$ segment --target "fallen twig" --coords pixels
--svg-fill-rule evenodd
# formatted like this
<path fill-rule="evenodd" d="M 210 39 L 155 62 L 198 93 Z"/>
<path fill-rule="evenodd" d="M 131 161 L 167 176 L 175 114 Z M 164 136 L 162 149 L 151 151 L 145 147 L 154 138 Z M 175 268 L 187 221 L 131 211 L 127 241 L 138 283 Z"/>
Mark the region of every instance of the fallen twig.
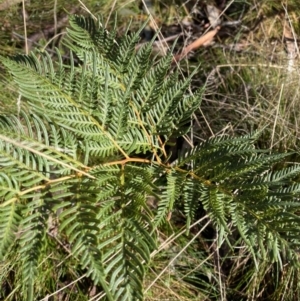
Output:
<path fill-rule="evenodd" d="M 183 49 L 182 53 L 178 55 L 174 56 L 173 62 L 177 62 L 184 58 L 187 54 L 193 50 L 194 50 L 205 44 L 209 43 L 214 37 L 218 32 L 220 28 L 220 26 L 219 26 L 215 28 L 215 29 L 208 32 L 193 42 Z"/>

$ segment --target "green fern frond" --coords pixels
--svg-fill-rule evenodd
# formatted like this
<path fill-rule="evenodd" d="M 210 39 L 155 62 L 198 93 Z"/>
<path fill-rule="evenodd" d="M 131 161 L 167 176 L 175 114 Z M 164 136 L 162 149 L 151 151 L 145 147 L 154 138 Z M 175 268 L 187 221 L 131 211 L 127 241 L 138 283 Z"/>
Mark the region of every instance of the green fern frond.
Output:
<path fill-rule="evenodd" d="M 164 81 L 166 78 L 172 58 L 170 53 L 161 60 L 161 61 L 146 74 L 141 83 L 141 88 L 138 92 L 139 97 L 139 101 L 141 108 L 142 113 L 146 113 L 154 107 L 162 94 L 162 90 L 164 87 Z"/>
<path fill-rule="evenodd" d="M 183 192 L 184 212 L 187 218 L 186 226 L 187 228 L 187 233 L 189 233 L 189 228 L 192 222 L 195 218 L 196 213 L 200 208 L 200 203 L 197 201 L 199 200 L 201 195 L 201 191 L 204 189 L 204 185 L 200 183 L 192 178 L 187 178 L 185 182 L 184 181 Z"/>
<path fill-rule="evenodd" d="M 168 219 L 172 213 L 175 202 L 180 198 L 183 192 L 182 189 L 186 180 L 186 175 L 179 173 L 174 170 L 170 170 L 167 174 L 166 179 L 167 180 L 166 185 L 164 190 L 163 188 L 162 195 L 160 201 L 158 205 L 158 209 L 157 214 L 154 220 L 154 225 L 160 225 Z"/>
<path fill-rule="evenodd" d="M 227 212 L 230 205 L 230 199 L 225 195 L 216 187 L 206 187 L 202 188 L 201 186 L 201 192 L 200 199 L 202 203 L 204 208 L 210 215 L 212 219 L 220 228 L 225 228 L 228 232 L 227 221 L 228 216 Z"/>
<path fill-rule="evenodd" d="M 0 212 L 0 217 L 1 221 L 0 226 L 0 259 L 1 261 L 5 258 L 7 254 L 7 250 L 10 250 L 10 247 L 16 239 L 16 234 L 18 230 L 18 228 L 19 222 L 21 218 L 20 213 L 20 208 L 13 203 L 4 207 L 1 207 Z"/>
<path fill-rule="evenodd" d="M 28 204 L 26 208 L 22 211 L 23 218 L 20 224 L 21 235 L 20 238 L 20 253 L 22 257 L 22 261 L 23 265 L 22 267 L 23 281 L 23 290 L 26 295 L 26 300 L 34 300 L 35 284 L 38 274 L 37 270 L 40 258 L 41 251 L 43 244 L 44 237 L 46 234 L 47 227 L 46 224 L 48 214 L 47 207 L 48 206 L 44 206 L 43 201 L 39 199 L 39 194 L 35 195 L 35 200 Z"/>
<path fill-rule="evenodd" d="M 200 213 L 210 217 L 210 223 L 218 237 L 214 243 L 221 249 L 225 245 L 234 251 L 242 249 L 251 269 L 247 276 L 251 282 L 249 292 L 258 274 L 267 274 L 265 261 L 283 271 L 290 259 L 296 267 L 299 244 L 299 211 L 300 185 L 297 181 L 300 169 L 295 166 L 274 170 L 273 165 L 284 161 L 290 153 L 274 154 L 257 149 L 255 145 L 259 132 L 235 138 L 214 137 L 179 155 L 179 159 L 170 164 L 166 147 L 171 137 L 180 137 L 188 131 L 192 115 L 201 103 L 202 88 L 192 94 L 187 92 L 192 76 L 185 80 L 179 80 L 178 71 L 170 72 L 171 52 L 154 64 L 151 57 L 152 43 L 136 48 L 140 31 L 118 38 L 115 30 L 109 32 L 98 22 L 90 18 L 71 16 L 65 45 L 70 51 L 67 65 L 58 49 L 54 60 L 46 51 L 0 59 L 17 84 L 24 106 L 17 116 L 0 115 L 0 259 L 9 260 L 8 251 L 15 248 L 22 256 L 16 267 L 18 275 L 22 274 L 22 286 L 18 281 L 15 290 L 29 300 L 33 300 L 53 289 L 53 284 L 38 289 L 37 285 L 42 258 L 53 253 L 62 262 L 49 264 L 54 271 L 61 265 L 66 272 L 68 282 L 83 275 L 110 300 L 143 300 L 143 283 L 152 252 L 156 247 L 156 230 L 166 221 L 171 222 L 173 209 L 183 205 L 188 229 Z M 149 208 L 148 200 L 152 196 L 158 203 L 157 210 Z"/>
<path fill-rule="evenodd" d="M 231 155 L 231 150 L 239 151 L 240 150 L 248 151 L 250 155 L 253 153 L 254 147 L 254 143 L 258 138 L 260 133 L 258 132 L 251 135 L 247 135 L 240 137 L 236 138 L 232 138 L 224 136 L 217 136 L 209 139 L 201 143 L 195 147 L 185 153 L 180 155 L 177 162 L 177 166 L 183 166 L 184 164 L 188 164 L 193 160 L 200 158 L 200 162 L 206 162 L 207 158 L 210 159 L 209 153 L 210 154 L 216 151 L 216 155 L 211 157 L 211 160 L 218 158 L 218 152 L 222 151 L 222 154 Z"/>
<path fill-rule="evenodd" d="M 273 185 L 277 185 L 275 184 L 278 183 L 278 185 L 283 185 L 287 182 L 286 181 L 292 180 L 297 177 L 300 173 L 300 169 L 299 165 L 294 165 L 287 168 L 284 168 L 279 170 L 273 171 L 267 174 L 266 173 L 266 177 L 265 181 L 269 181 L 272 182 Z"/>

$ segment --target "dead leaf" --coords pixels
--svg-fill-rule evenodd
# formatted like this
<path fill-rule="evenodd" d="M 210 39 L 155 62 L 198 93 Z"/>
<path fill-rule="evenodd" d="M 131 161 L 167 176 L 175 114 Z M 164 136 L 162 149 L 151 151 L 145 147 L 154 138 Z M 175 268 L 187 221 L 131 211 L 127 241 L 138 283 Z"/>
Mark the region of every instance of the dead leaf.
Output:
<path fill-rule="evenodd" d="M 209 20 L 211 27 L 214 28 L 220 25 L 221 22 L 220 17 L 220 10 L 216 7 L 212 5 L 206 5 L 207 16 Z"/>

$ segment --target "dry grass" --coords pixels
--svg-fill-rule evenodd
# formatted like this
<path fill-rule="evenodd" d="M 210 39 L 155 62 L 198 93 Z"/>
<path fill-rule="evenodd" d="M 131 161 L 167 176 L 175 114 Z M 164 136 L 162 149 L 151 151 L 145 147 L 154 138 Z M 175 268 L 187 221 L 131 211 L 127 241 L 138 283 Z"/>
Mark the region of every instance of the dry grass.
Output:
<path fill-rule="evenodd" d="M 281 6 L 281 11 L 271 14 L 270 8 L 264 12 L 265 6 L 252 5 L 253 14 L 265 16 L 253 31 L 234 36 L 215 44 L 213 48 L 201 51 L 202 55 L 208 58 L 208 63 L 203 62 L 204 75 L 206 79 L 207 87 L 202 109 L 209 124 L 210 129 L 214 129 L 214 134 L 225 134 L 236 135 L 258 129 L 265 129 L 262 136 L 261 145 L 267 148 L 273 148 L 283 150 L 299 148 L 298 138 L 299 134 L 298 123 L 299 117 L 299 49 L 296 41 L 286 41 L 289 31 L 291 40 L 299 34 L 299 28 L 293 25 L 298 23 L 299 18 L 293 11 L 290 15 L 286 7 Z M 211 133 L 206 122 L 201 120 L 201 130 L 207 138 Z M 248 24 L 252 23 L 247 14 Z M 287 42 L 290 42 L 289 49 L 287 49 Z"/>

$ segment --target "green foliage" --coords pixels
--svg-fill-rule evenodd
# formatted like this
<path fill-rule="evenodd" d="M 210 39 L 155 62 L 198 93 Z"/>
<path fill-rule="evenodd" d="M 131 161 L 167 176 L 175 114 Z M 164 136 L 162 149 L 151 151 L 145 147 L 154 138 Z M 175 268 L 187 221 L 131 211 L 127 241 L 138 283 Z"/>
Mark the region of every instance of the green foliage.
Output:
<path fill-rule="evenodd" d="M 278 266 L 277 273 L 290 266 L 289 274 L 298 267 L 296 250 L 299 246 L 299 204 L 300 184 L 293 180 L 300 174 L 300 169 L 297 165 L 273 171 L 272 166 L 284 160 L 289 154 L 271 154 L 254 148 L 259 133 L 236 138 L 220 137 L 212 138 L 181 154 L 175 162 L 168 162 L 169 154 L 166 145 L 172 139 L 186 134 L 191 116 L 201 103 L 201 89 L 190 94 L 188 89 L 191 79 L 180 80 L 178 74 L 170 71 L 171 53 L 154 64 L 151 54 L 151 43 L 136 50 L 139 32 L 118 38 L 114 31 L 108 32 L 100 23 L 91 19 L 72 15 L 65 45 L 71 52 L 66 62 L 57 49 L 57 61 L 46 52 L 39 52 L 0 59 L 17 84 L 23 105 L 17 115 L 2 114 L 0 118 L 0 259 L 6 264 L 0 267 L 7 278 L 1 278 L 2 291 L 0 295 L 4 300 L 11 293 L 15 300 L 38 300 L 58 289 L 52 278 L 58 281 L 76 282 L 81 277 L 86 279 L 89 287 L 95 286 L 98 293 L 104 293 L 107 300 L 143 300 L 143 283 L 152 253 L 157 247 L 157 228 L 167 223 L 177 203 L 183 205 L 188 230 L 200 211 L 204 211 L 209 217 L 218 235 L 217 249 L 226 243 L 234 251 L 242 246 L 251 254 L 249 284 L 241 283 L 246 295 L 251 297 L 257 271 L 268 263 Z M 157 211 L 150 211 L 147 200 L 150 196 L 159 201 Z M 88 298 L 88 292 L 78 284 L 78 298 Z M 14 267 L 14 273 L 21 277 L 13 277 L 7 266 Z M 232 235 L 235 230 L 238 234 L 235 242 Z M 17 260 L 11 253 L 20 255 Z M 209 289 L 205 289 L 205 294 L 210 295 Z M 216 296 L 215 287 L 212 294 Z"/>

